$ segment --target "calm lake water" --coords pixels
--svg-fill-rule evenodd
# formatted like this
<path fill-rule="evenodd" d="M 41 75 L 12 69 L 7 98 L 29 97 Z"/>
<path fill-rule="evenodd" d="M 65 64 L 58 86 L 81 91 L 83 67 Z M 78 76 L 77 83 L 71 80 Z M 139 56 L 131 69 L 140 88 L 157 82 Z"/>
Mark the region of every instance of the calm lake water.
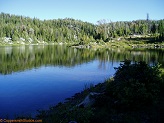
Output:
<path fill-rule="evenodd" d="M 162 64 L 162 67 L 164 67 L 164 51 L 159 49 L 136 50 L 114 49 L 105 50 L 81 49 L 70 48 L 65 46 L 48 45 L 44 45 L 36 46 L 30 45 L 32 46 L 12 46 L 0 47 L 0 118 L 13 118 L 17 116 L 25 115 L 25 116 L 37 114 L 36 110 L 41 109 L 47 109 L 52 106 L 62 101 L 66 98 L 73 96 L 74 94 L 83 90 L 86 85 L 95 84 L 102 82 L 106 79 L 112 76 L 115 72 L 114 67 L 118 67 L 121 61 L 128 59 L 135 61 L 145 61 L 150 64 L 154 64 L 158 62 Z"/>

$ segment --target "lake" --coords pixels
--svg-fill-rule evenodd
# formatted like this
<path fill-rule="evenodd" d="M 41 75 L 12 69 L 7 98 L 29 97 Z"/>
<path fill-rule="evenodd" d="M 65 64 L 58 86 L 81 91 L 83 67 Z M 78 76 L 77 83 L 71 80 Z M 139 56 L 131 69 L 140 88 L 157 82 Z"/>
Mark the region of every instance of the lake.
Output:
<path fill-rule="evenodd" d="M 150 64 L 155 64 L 159 62 L 164 69 L 164 50 L 160 49 L 135 49 L 131 50 L 121 49 L 103 49 L 99 50 L 93 49 L 78 49 L 65 46 L 57 45 L 31 45 L 29 46 L 6 46 L 0 47 L 0 118 L 14 118 L 17 116 L 34 116 L 37 112 L 38 109 L 47 109 L 51 106 L 58 104 L 60 102 L 64 101 L 64 99 L 72 96 L 76 93 L 81 91 L 90 86 L 102 82 L 106 79 L 110 78 L 115 72 L 114 67 L 118 67 L 121 61 L 128 59 L 134 61 L 145 61 Z"/>

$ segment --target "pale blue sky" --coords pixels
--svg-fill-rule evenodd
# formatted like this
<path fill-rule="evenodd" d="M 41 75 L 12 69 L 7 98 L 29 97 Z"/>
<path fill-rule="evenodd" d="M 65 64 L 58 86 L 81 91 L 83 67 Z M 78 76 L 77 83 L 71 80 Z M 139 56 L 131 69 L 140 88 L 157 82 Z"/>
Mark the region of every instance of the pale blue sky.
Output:
<path fill-rule="evenodd" d="M 70 18 L 79 19 L 83 21 L 92 22 L 90 23 L 95 23 L 99 20 L 104 19 L 114 21 L 129 21 L 141 19 L 146 19 L 146 14 L 149 13 L 149 18 L 155 20 L 164 19 L 164 0 L 0 0 L 0 12 L 8 13 L 11 14 L 27 16 L 32 18 L 36 17 L 43 20 L 46 19 L 51 19 L 66 18 L 66 17 Z"/>

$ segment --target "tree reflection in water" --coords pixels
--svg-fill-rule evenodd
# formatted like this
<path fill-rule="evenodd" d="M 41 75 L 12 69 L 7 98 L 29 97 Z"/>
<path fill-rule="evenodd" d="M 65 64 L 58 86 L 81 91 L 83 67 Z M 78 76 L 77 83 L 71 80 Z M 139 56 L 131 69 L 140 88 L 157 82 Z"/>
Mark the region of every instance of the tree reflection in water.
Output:
<path fill-rule="evenodd" d="M 111 61 L 112 63 L 117 62 L 124 61 L 122 60 L 128 59 L 134 61 L 144 61 L 151 64 L 154 64 L 158 62 L 164 67 L 164 50 L 160 49 L 140 49 L 142 50 L 136 49 L 131 50 L 123 49 L 96 49 L 98 50 L 90 49 L 78 49 L 65 46 L 53 45 L 31 45 L 27 46 L 10 46 L 0 47 L 0 74 L 10 74 L 13 72 L 23 71 L 27 69 L 37 68 L 43 66 L 62 66 L 71 67 L 80 64 L 84 63 L 97 59 L 100 61 L 99 67 L 105 69 L 107 64 L 105 63 Z"/>

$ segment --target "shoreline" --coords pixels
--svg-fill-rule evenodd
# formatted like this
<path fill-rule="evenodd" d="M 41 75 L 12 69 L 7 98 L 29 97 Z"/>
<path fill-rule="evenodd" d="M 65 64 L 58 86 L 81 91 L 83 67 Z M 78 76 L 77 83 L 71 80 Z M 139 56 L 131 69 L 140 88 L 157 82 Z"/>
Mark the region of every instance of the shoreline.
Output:
<path fill-rule="evenodd" d="M 58 104 L 51 107 L 47 110 L 38 110 L 38 112 L 35 118 L 38 119 L 43 119 L 43 121 L 47 122 L 51 116 L 52 115 L 56 114 L 55 118 L 60 118 L 55 120 L 61 120 L 62 115 L 66 113 L 66 115 L 71 115 L 73 115 L 68 113 L 70 112 L 74 112 L 74 111 L 78 113 L 83 113 L 84 117 L 87 117 L 88 113 L 87 115 L 86 111 L 91 111 L 92 113 L 92 105 L 93 105 L 96 98 L 94 97 L 100 96 L 98 95 L 104 94 L 107 84 L 110 80 L 111 81 L 113 80 L 109 78 L 110 79 L 108 79 L 101 83 L 99 83 L 93 86 L 88 87 L 81 91 L 77 93 L 76 93 L 71 97 L 66 98 L 63 102 L 59 102 Z M 67 119 L 67 116 L 65 118 Z M 89 114 L 90 116 L 90 113 Z"/>
<path fill-rule="evenodd" d="M 116 41 L 112 41 L 114 42 L 110 42 L 103 44 L 97 44 L 93 43 L 95 44 L 91 43 L 92 44 L 79 45 L 72 43 L 46 43 L 42 44 L 44 43 L 30 44 L 5 44 L 1 45 L 0 43 L 0 47 L 11 46 L 32 46 L 47 45 L 67 45 L 69 47 L 80 49 L 105 49 L 116 48 L 131 49 L 164 49 L 164 43 L 157 43 L 141 44 L 137 44 L 129 43 L 128 45 L 127 41 L 120 41 L 119 43 Z"/>
<path fill-rule="evenodd" d="M 22 41 L 20 40 L 16 42 L 8 41 L 0 41 L 0 46 L 19 46 L 38 45 L 68 45 L 66 46 L 71 47 L 79 49 L 99 49 L 106 48 L 104 49 L 111 48 L 118 48 L 135 49 L 144 49 L 142 48 L 149 49 L 164 49 L 164 41 L 159 41 L 154 39 L 154 37 L 147 37 L 143 35 L 144 36 L 138 37 L 120 37 L 108 40 L 109 41 L 97 40 L 91 41 L 87 43 L 83 43 L 86 41 L 80 41 L 62 42 L 54 42 L 38 41 L 34 42 Z"/>
<path fill-rule="evenodd" d="M 139 90 L 143 88 L 132 88 L 131 90 L 131 86 L 127 86 L 126 84 L 131 85 L 136 84 L 138 87 L 138 83 L 142 83 L 142 81 L 140 81 L 136 83 L 135 78 L 132 82 L 131 80 L 132 83 L 127 83 L 128 81 L 125 83 L 121 84 L 117 84 L 122 81 L 124 82 L 124 80 L 121 81 L 121 77 L 118 76 L 118 78 L 117 77 L 107 79 L 107 80 L 92 87 L 88 88 L 81 92 L 76 94 L 70 98 L 67 98 L 65 102 L 57 104 L 57 105 L 52 107 L 51 106 L 49 110 L 40 110 L 39 115 L 37 115 L 38 120 L 39 119 L 43 119 L 43 121 L 48 123 L 51 122 L 77 123 L 82 122 L 87 123 L 91 123 L 92 121 L 96 122 L 109 121 L 113 123 L 114 122 L 128 122 L 126 121 L 133 122 L 140 122 L 142 123 L 147 122 L 153 120 L 153 122 L 156 121 L 160 121 L 158 114 L 163 112 L 159 112 L 160 106 L 161 105 L 162 106 L 163 102 L 163 100 L 160 99 L 160 96 L 158 96 L 151 91 L 149 92 L 155 95 L 153 100 L 149 100 L 154 102 L 148 102 L 139 98 L 140 103 L 134 103 L 138 100 L 136 100 L 135 96 L 144 97 L 146 96 Z M 158 78 L 162 78 L 159 80 L 152 80 L 157 82 L 155 85 L 164 87 L 163 84 L 164 77 L 164 73 L 159 73 L 162 75 Z M 127 93 L 126 96 L 120 97 L 125 90 L 125 92 L 129 91 L 128 88 L 135 94 L 133 99 L 132 97 L 133 104 L 132 102 L 131 104 L 131 93 Z M 116 74 L 115 75 L 115 76 L 121 74 L 125 72 L 126 75 L 126 70 L 124 71 Z M 158 89 L 157 90 L 161 89 L 152 87 L 151 89 L 154 90 Z M 138 91 L 136 94 L 136 89 L 140 91 L 138 96 Z M 139 67 L 143 65 L 138 62 Z M 154 71 L 154 68 L 149 66 L 149 68 L 153 69 Z M 133 76 L 129 76 L 134 78 L 135 74 L 134 73 Z M 160 104 L 158 98 L 162 103 L 162 104 Z M 117 79 L 119 78 L 119 81 L 113 79 Z M 158 76 L 157 72 L 155 76 Z M 147 89 L 147 86 L 143 87 Z M 145 82 L 145 83 L 149 85 L 150 84 Z M 119 88 L 120 90 L 121 88 L 121 94 L 120 92 Z M 146 94 L 149 93 L 148 91 Z M 133 67 L 130 68 L 133 69 Z M 146 69 L 143 70 L 146 71 Z M 118 68 L 121 69 L 123 68 Z M 123 86 L 124 88 L 121 87 Z M 114 97 L 117 96 L 119 97 Z"/>

